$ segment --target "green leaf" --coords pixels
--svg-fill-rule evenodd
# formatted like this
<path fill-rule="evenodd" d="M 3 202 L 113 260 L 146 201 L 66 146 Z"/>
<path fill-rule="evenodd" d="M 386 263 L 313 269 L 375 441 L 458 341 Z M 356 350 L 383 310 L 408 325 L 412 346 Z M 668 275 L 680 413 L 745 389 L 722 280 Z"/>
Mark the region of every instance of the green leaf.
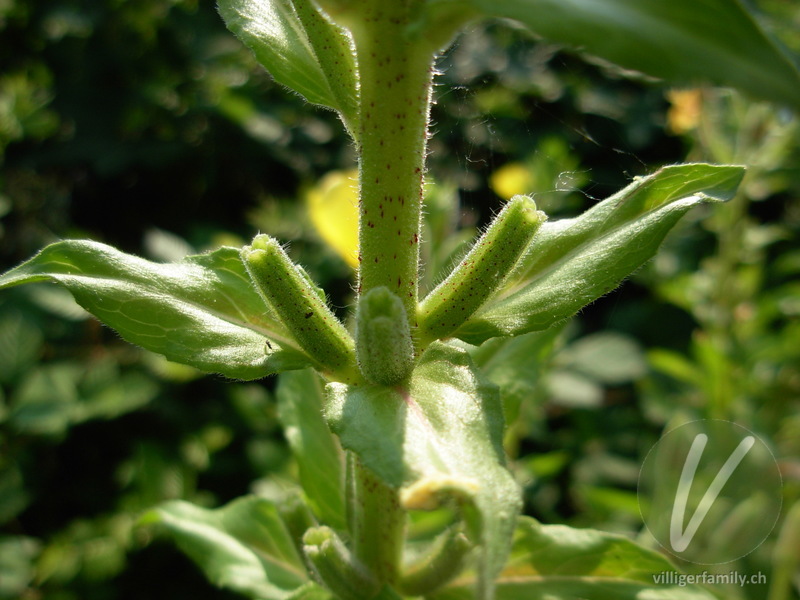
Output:
<path fill-rule="evenodd" d="M 528 517 L 521 517 L 518 521 L 511 558 L 499 579 L 496 600 L 529 600 L 533 598 L 546 598 L 550 600 L 641 600 L 712 600 L 716 597 L 699 586 L 679 584 L 680 575 L 666 558 L 654 551 L 640 546 L 625 537 L 588 529 L 576 529 L 561 525 L 543 525 Z M 431 600 L 465 600 L 470 599 L 468 581 L 433 596 Z"/>
<path fill-rule="evenodd" d="M 336 532 L 326 526 L 307 529 L 303 537 L 303 553 L 317 580 L 321 582 L 340 600 L 366 600 L 374 598 L 381 585 L 373 575 L 353 554 Z M 379 528 L 369 533 L 377 539 Z"/>
<path fill-rule="evenodd" d="M 347 33 L 321 15 L 310 0 L 218 0 L 219 10 L 229 29 L 247 46 L 253 51 L 257 59 L 279 83 L 299 93 L 310 102 L 332 108 L 340 112 L 349 130 L 355 133 L 357 114 L 357 90 L 355 61 Z"/>
<path fill-rule="evenodd" d="M 0 463 L 0 524 L 6 524 L 23 511 L 32 501 L 31 494 L 26 488 L 23 474 L 18 462 L 11 463 L 4 458 Z M 0 412 L 3 407 L 0 403 Z M 2 420 L 2 415 L 0 415 L 0 423 Z M 4 597 L 0 592 L 0 598 Z"/>
<path fill-rule="evenodd" d="M 664 167 L 652 175 L 637 179 L 630 185 L 576 218 L 547 222 L 539 230 L 506 290 L 459 329 L 455 336 L 475 345 L 495 336 L 514 335 L 545 329 L 568 317 L 614 288 L 655 254 L 661 242 L 678 220 L 692 207 L 705 202 L 726 201 L 733 196 L 744 173 L 743 167 L 688 164 Z"/>
<path fill-rule="evenodd" d="M 330 431 L 322 416 L 324 388 L 321 379 L 312 369 L 285 373 L 280 376 L 276 392 L 279 418 L 283 426 L 285 435 L 299 466 L 299 476 L 307 501 L 321 522 L 333 528 L 343 530 L 346 526 L 343 494 L 343 456 L 337 440 Z"/>
<path fill-rule="evenodd" d="M 422 357 L 406 389 L 371 386 L 350 387 L 337 383 L 329 384 L 326 417 L 345 448 L 357 453 L 363 464 L 390 485 L 401 489 L 401 499 L 406 509 L 428 509 L 436 507 L 445 496 L 452 496 L 461 500 L 472 535 L 481 546 L 477 586 L 479 598 L 490 598 L 493 582 L 505 562 L 521 501 L 518 487 L 505 467 L 502 446 L 503 413 L 496 387 L 480 379 L 466 351 L 434 341 Z"/>
<path fill-rule="evenodd" d="M 84 363 L 61 361 L 42 365 L 26 374 L 13 393 L 8 418 L 9 423 L 15 430 L 31 434 L 48 435 L 64 434 L 70 426 L 94 419 L 112 419 L 145 405 L 158 394 L 158 387 L 153 379 L 136 372 L 121 372 L 117 363 L 108 357 Z"/>
<path fill-rule="evenodd" d="M 593 380 L 608 385 L 620 385 L 644 376 L 647 370 L 647 366 L 642 349 L 632 337 L 610 331 L 606 331 L 583 337 L 573 342 L 564 350 L 559 358 L 561 365 L 584 375 Z"/>
<path fill-rule="evenodd" d="M 29 537 L 3 535 L 0 539 L 0 598 L 18 598 L 30 593 L 32 583 L 37 576 L 36 560 L 41 551 L 40 540 Z"/>
<path fill-rule="evenodd" d="M 308 577 L 302 560 L 297 551 L 290 533 L 281 519 L 275 505 L 266 499 L 251 496 L 238 499 L 219 509 L 205 509 L 183 501 L 171 501 L 146 514 L 142 519 L 143 524 L 162 524 L 182 550 L 195 561 L 212 583 L 258 600 L 283 600 L 299 590 L 307 593 Z"/>
<path fill-rule="evenodd" d="M 790 57 L 760 26 L 740 0 L 668 0 L 469 0 L 458 4 L 478 8 L 485 16 L 511 18 L 521 22 L 546 39 L 573 47 L 625 67 L 674 82 L 691 84 L 706 81 L 738 88 L 757 97 L 800 106 L 800 73 Z M 433 0 L 433 6 L 453 4 L 455 0 Z"/>
<path fill-rule="evenodd" d="M 534 332 L 513 338 L 495 338 L 477 347 L 471 347 L 470 352 L 481 373 L 490 381 L 499 386 L 506 424 L 509 430 L 528 427 L 528 423 L 519 423 L 518 420 L 525 405 L 543 401 L 544 386 L 542 384 L 542 377 L 555 351 L 558 338 L 564 328 L 560 326 L 551 328 L 542 332 Z"/>
<path fill-rule="evenodd" d="M 0 288 L 41 281 L 56 282 L 69 290 L 81 306 L 115 330 L 126 340 L 163 355 L 170 360 L 236 379 L 249 380 L 309 365 L 309 360 L 293 347 L 289 337 L 252 286 L 236 249 L 226 247 L 207 254 L 188 257 L 179 263 L 158 264 L 130 255 L 96 242 L 68 240 L 51 244 L 30 260 L 0 276 Z"/>
<path fill-rule="evenodd" d="M 43 336 L 41 328 L 29 317 L 12 307 L 0 305 L 0 360 L 3 367 L 0 371 L 0 382 L 8 384 L 34 367 L 40 357 L 43 344 Z"/>
<path fill-rule="evenodd" d="M 649 351 L 647 355 L 648 361 L 654 370 L 689 385 L 700 388 L 704 385 L 707 375 L 693 359 L 679 352 L 663 349 L 656 348 Z"/>
<path fill-rule="evenodd" d="M 313 582 L 310 582 L 305 585 L 294 592 L 288 600 L 336 600 L 330 593 L 330 592 Z"/>
<path fill-rule="evenodd" d="M 408 377 L 413 369 L 414 345 L 406 312 L 402 300 L 384 285 L 373 289 L 360 296 L 356 314 L 355 337 L 359 371 L 370 382 L 389 386 L 399 384 Z"/>

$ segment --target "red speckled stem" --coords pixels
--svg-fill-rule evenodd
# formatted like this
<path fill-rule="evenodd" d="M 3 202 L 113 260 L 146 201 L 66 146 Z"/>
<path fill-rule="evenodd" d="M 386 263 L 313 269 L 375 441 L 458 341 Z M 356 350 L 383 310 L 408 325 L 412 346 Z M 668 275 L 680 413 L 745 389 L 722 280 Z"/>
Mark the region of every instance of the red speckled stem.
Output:
<path fill-rule="evenodd" d="M 408 39 L 406 25 L 411 19 L 409 2 L 364 1 L 362 21 L 353 28 L 361 84 L 360 95 L 359 153 L 360 159 L 360 215 L 359 236 L 360 252 L 359 291 L 363 293 L 380 286 L 385 286 L 401 298 L 409 318 L 413 320 L 417 306 L 420 221 L 428 121 L 432 82 L 433 51 L 430 46 Z"/>

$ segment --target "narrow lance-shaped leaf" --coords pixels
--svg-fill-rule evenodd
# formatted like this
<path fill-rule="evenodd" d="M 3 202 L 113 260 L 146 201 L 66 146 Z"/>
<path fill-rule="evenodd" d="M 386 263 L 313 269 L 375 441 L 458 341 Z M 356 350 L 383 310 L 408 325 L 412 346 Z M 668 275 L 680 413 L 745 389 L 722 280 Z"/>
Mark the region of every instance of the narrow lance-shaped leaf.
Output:
<path fill-rule="evenodd" d="M 743 167 L 688 164 L 665 167 L 651 176 L 640 178 L 624 189 L 576 218 L 549 222 L 541 227 L 504 292 L 478 312 L 456 332 L 455 336 L 476 345 L 494 336 L 521 334 L 546 328 L 574 314 L 583 307 L 613 289 L 654 255 L 667 233 L 690 208 L 708 201 L 725 201 L 733 196 L 744 173 Z"/>
<path fill-rule="evenodd" d="M 332 108 L 340 112 L 350 133 L 357 132 L 357 78 L 355 62 L 348 37 L 343 30 L 323 17 L 310 0 L 219 0 L 219 10 L 229 29 L 253 51 L 259 61 L 278 82 L 299 93 L 310 102 Z"/>
<path fill-rule="evenodd" d="M 252 380 L 282 371 L 305 367 L 310 363 L 300 352 L 253 288 L 236 249 L 226 247 L 207 254 L 188 257 L 179 263 L 159 264 L 126 254 L 106 245 L 89 241 L 62 241 L 48 246 L 30 260 L 0 276 L 0 288 L 41 281 L 50 281 L 60 284 L 70 291 L 81 306 L 115 330 L 126 340 L 163 355 L 170 360 L 237 379 Z"/>
<path fill-rule="evenodd" d="M 625 67 L 681 84 L 707 82 L 736 87 L 754 96 L 800 107 L 800 72 L 791 58 L 764 30 L 740 0 L 593 0 L 431 0 L 428 10 L 434 13 L 454 4 L 479 10 L 484 16 L 516 19 L 549 41 L 565 44 Z"/>
<path fill-rule="evenodd" d="M 356 453 L 364 465 L 389 485 L 400 489 L 401 501 L 407 509 L 433 509 L 447 496 L 460 500 L 473 540 L 481 545 L 476 586 L 478 598 L 491 598 L 495 578 L 504 564 L 521 502 L 519 489 L 504 465 L 502 442 L 503 419 L 497 389 L 479 378 L 466 351 L 435 341 L 421 358 L 405 389 L 374 386 L 350 386 L 334 383 L 328 385 L 328 402 L 325 415 L 344 447 Z"/>
<path fill-rule="evenodd" d="M 343 454 L 336 439 L 330 431 L 322 416 L 324 384 L 320 376 L 311 369 L 282 373 L 279 378 L 276 393 L 278 413 L 286 438 L 298 464 L 300 481 L 309 504 L 321 522 L 341 531 L 346 525 L 343 492 Z"/>
<path fill-rule="evenodd" d="M 469 350 L 476 365 L 487 379 L 499 387 L 506 425 L 506 432 L 504 438 L 504 447 L 513 455 L 515 451 L 514 442 L 532 426 L 532 419 L 523 407 L 537 406 L 547 395 L 542 379 L 547 370 L 566 321 L 541 332 L 533 332 L 512 338 L 504 337 L 495 338 Z"/>
<path fill-rule="evenodd" d="M 646 598 L 678 600 L 714 600 L 715 596 L 698 585 L 689 585 L 671 563 L 656 551 L 645 548 L 624 537 L 590 529 L 576 529 L 561 525 L 543 525 L 528 517 L 521 517 L 518 522 L 511 556 L 498 581 L 496 600 L 530 600 L 534 598 L 545 598 L 551 600 L 642 600 Z M 429 600 L 469 600 L 473 597 L 467 580 L 431 596 Z"/>
<path fill-rule="evenodd" d="M 258 600 L 284 600 L 296 593 L 314 588 L 323 591 L 309 581 L 305 567 L 292 538 L 275 505 L 266 499 L 251 496 L 238 499 L 219 509 L 205 509 L 183 501 L 168 502 L 144 515 L 141 524 L 161 524 L 185 553 L 201 568 L 212 583 Z"/>

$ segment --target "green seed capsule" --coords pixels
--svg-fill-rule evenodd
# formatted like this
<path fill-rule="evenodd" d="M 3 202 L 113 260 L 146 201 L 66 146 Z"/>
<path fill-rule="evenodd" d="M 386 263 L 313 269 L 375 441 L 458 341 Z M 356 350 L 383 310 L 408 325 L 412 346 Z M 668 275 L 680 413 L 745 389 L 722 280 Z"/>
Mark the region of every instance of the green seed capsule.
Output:
<path fill-rule="evenodd" d="M 378 590 L 379 584 L 357 560 L 349 551 L 333 530 L 328 527 L 323 526 L 307 530 L 303 538 L 303 551 L 312 567 L 317 579 L 343 600 L 361 600 L 365 598 L 371 598 Z"/>
<path fill-rule="evenodd" d="M 525 196 L 515 196 L 508 202 L 458 266 L 421 302 L 418 312 L 419 333 L 421 341 L 425 343 L 451 335 L 491 297 L 501 287 L 540 226 L 546 219 L 545 214 L 537 210 L 533 200 Z"/>
<path fill-rule="evenodd" d="M 303 278 L 310 289 L 314 290 L 317 295 L 324 304 L 328 303 L 327 302 L 326 294 L 323 289 L 316 284 L 316 283 L 302 266 L 298 264 L 293 264 Z"/>
<path fill-rule="evenodd" d="M 385 287 L 376 287 L 360 297 L 356 318 L 356 350 L 359 369 L 364 377 L 370 382 L 383 385 L 397 385 L 410 374 L 413 367 L 413 344 L 406 312 L 401 299 Z"/>
<path fill-rule="evenodd" d="M 241 254 L 243 262 L 257 290 L 276 313 L 303 350 L 326 370 L 346 378 L 354 369 L 355 361 L 354 342 L 345 328 L 330 310 L 318 288 L 311 282 L 304 270 L 293 263 L 277 241 L 268 235 L 257 235 L 251 245 L 243 248 Z"/>
<path fill-rule="evenodd" d="M 424 596 L 430 594 L 448 583 L 462 572 L 467 565 L 467 560 L 472 549 L 472 545 L 463 534 L 454 529 L 446 532 L 434 541 L 429 551 L 421 556 L 413 563 L 405 567 L 402 577 L 398 583 L 398 587 L 404 595 L 415 596 Z"/>

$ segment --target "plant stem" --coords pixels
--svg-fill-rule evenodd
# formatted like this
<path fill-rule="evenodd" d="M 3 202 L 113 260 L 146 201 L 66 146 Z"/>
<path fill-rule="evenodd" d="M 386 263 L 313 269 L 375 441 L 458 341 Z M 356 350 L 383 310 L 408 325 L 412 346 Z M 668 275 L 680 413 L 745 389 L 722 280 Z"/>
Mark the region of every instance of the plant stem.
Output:
<path fill-rule="evenodd" d="M 352 0 L 347 2 L 323 2 L 333 17 L 349 29 L 353 37 L 360 82 L 357 144 L 359 159 L 359 297 L 376 288 L 385 288 L 401 300 L 412 333 L 417 324 L 419 249 L 425 160 L 435 52 L 442 41 L 441 35 L 431 39 L 411 33 L 411 25 L 420 16 L 421 0 Z M 348 510 L 354 556 L 382 584 L 395 584 L 399 578 L 405 529 L 405 513 L 400 504 L 398 491 L 388 486 L 370 471 L 354 455 L 349 457 Z"/>
<path fill-rule="evenodd" d="M 353 492 L 352 497 L 354 504 L 350 513 L 350 525 L 354 555 L 380 583 L 394 584 L 398 579 L 405 531 L 405 514 L 400 504 L 397 490 L 386 485 L 370 471 L 354 455 L 350 457 Z"/>
<path fill-rule="evenodd" d="M 412 21 L 412 2 L 405 0 L 365 0 L 359 4 L 360 20 L 351 27 L 355 44 L 360 80 L 360 121 L 359 125 L 360 191 L 359 245 L 360 249 L 359 294 L 384 285 L 401 298 L 413 328 L 417 305 L 420 221 L 428 120 L 431 96 L 434 49 L 428 44 L 407 38 L 407 25 Z"/>

